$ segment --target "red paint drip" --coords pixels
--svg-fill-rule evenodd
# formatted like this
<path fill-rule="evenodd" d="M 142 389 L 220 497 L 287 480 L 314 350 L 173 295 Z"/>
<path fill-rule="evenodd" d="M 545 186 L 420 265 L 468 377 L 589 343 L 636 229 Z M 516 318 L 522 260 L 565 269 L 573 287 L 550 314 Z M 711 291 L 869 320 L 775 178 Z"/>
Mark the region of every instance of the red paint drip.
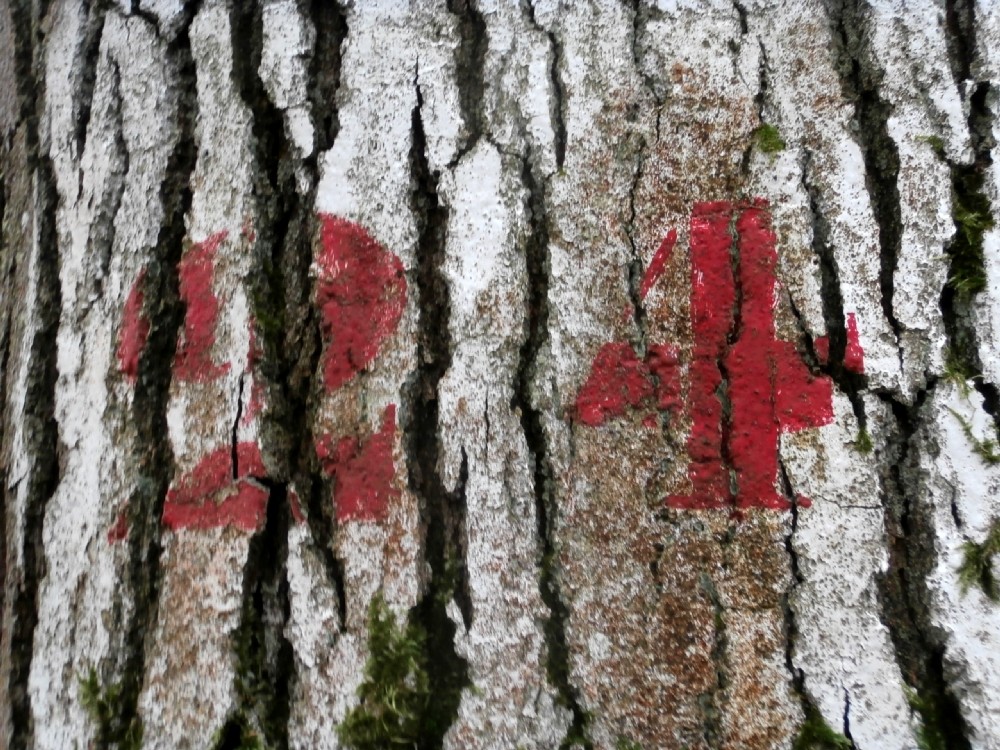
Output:
<path fill-rule="evenodd" d="M 144 312 L 144 295 L 143 288 L 147 271 L 143 269 L 138 275 L 126 299 L 123 314 L 123 319 L 117 354 L 119 369 L 129 381 L 134 382 L 138 374 L 140 356 L 146 345 L 150 330 L 150 323 Z"/>
<path fill-rule="evenodd" d="M 194 245 L 185 253 L 179 265 L 180 295 L 186 306 L 184 326 L 179 337 L 173 373 L 181 381 L 205 382 L 215 379 L 229 370 L 229 362 L 219 366 L 212 362 L 211 355 L 215 340 L 215 332 L 219 310 L 219 301 L 212 287 L 215 253 L 227 236 L 227 232 L 223 231 L 214 234 L 205 241 Z"/>
<path fill-rule="evenodd" d="M 814 376 L 800 359 L 793 344 L 776 339 L 774 317 L 777 251 L 766 202 L 759 200 L 750 205 L 707 203 L 695 205 L 691 221 L 692 300 L 691 311 L 695 340 L 689 400 L 693 425 L 688 442 L 692 494 L 669 496 L 665 503 L 676 508 L 720 508 L 725 507 L 787 509 L 791 503 L 777 491 L 779 433 L 820 426 L 833 420 L 832 383 L 828 378 Z M 730 220 L 737 210 L 736 232 L 740 242 L 739 285 L 742 303 L 735 343 L 729 345 L 730 332 L 735 324 L 736 283 L 730 259 Z M 723 459 L 722 403 L 717 396 L 724 372 L 728 375 L 728 390 L 731 406 L 727 451 L 733 479 Z M 808 508 L 808 498 L 797 499 L 798 503 Z"/>
<path fill-rule="evenodd" d="M 231 525 L 245 531 L 257 531 L 263 526 L 269 492 L 252 478 L 263 477 L 266 473 L 258 445 L 253 442 L 242 442 L 237 444 L 238 473 L 235 479 L 230 446 L 221 447 L 208 454 L 169 490 L 164 505 L 162 521 L 168 529 L 192 528 L 203 529 Z"/>
<path fill-rule="evenodd" d="M 321 314 L 321 330 L 327 345 L 323 367 L 325 387 L 331 391 L 343 385 L 372 362 L 385 340 L 395 332 L 406 304 L 406 284 L 403 267 L 399 258 L 385 249 L 360 225 L 328 214 L 319 214 L 322 222 L 321 241 L 322 248 L 317 259 L 320 271 L 317 287 L 317 301 Z"/>
<path fill-rule="evenodd" d="M 334 479 L 334 497 L 337 521 L 344 521 L 353 519 L 378 521 L 385 520 L 390 503 L 399 499 L 401 492 L 394 486 L 395 470 L 392 456 L 395 436 L 395 405 L 391 404 L 384 410 L 381 429 L 363 441 L 355 437 L 345 437 L 335 441 L 331 435 L 323 435 L 317 443 L 316 451 L 325 472 Z"/>
<path fill-rule="evenodd" d="M 640 285 L 639 294 L 640 300 L 644 300 L 650 290 L 663 273 L 666 263 L 671 255 L 677 240 L 677 233 L 675 229 L 671 229 L 666 236 L 655 253 L 644 275 Z"/>
<path fill-rule="evenodd" d="M 848 313 L 846 317 L 847 339 L 847 343 L 845 351 L 844 362 L 845 369 L 857 374 L 864 374 L 864 356 L 862 347 L 860 346 L 859 335 L 855 313 Z"/>

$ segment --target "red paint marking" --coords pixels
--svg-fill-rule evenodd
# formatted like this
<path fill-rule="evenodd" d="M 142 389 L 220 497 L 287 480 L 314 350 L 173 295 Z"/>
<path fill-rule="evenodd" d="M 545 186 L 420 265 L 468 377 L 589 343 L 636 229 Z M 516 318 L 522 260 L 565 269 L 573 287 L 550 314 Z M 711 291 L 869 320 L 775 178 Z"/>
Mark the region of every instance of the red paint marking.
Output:
<path fill-rule="evenodd" d="M 184 255 L 179 265 L 180 294 L 187 307 L 183 329 L 179 337 L 174 366 L 174 375 L 182 381 L 206 382 L 219 377 L 230 369 L 229 363 L 218 365 L 213 363 L 211 357 L 219 309 L 219 301 L 213 290 L 214 257 L 218 248 L 228 235 L 226 231 L 215 233 L 205 241 L 191 246 Z"/>
<path fill-rule="evenodd" d="M 614 341 L 601 347 L 576 401 L 576 418 L 594 428 L 630 409 L 651 409 L 653 394 L 658 411 L 687 409 L 692 425 L 687 444 L 691 493 L 666 497 L 668 507 L 697 509 L 730 508 L 737 514 L 750 507 L 787 509 L 791 503 L 777 490 L 779 434 L 819 426 L 833 421 L 832 380 L 814 375 L 802 361 L 793 343 L 776 338 L 775 320 L 777 250 L 766 200 L 747 203 L 716 202 L 695 204 L 691 218 L 691 317 L 694 339 L 686 403 L 682 403 L 679 361 L 676 348 L 654 343 L 641 363 L 629 344 Z M 672 230 L 660 246 L 639 288 L 643 298 L 663 270 L 677 237 Z M 844 367 L 863 373 L 863 353 L 859 344 L 854 313 L 847 315 L 848 343 Z M 739 246 L 738 279 L 731 256 L 734 219 Z M 824 336 L 815 340 L 815 349 L 821 360 L 828 358 L 829 342 Z M 720 396 L 725 387 L 730 406 L 727 425 Z M 656 414 L 648 414 L 642 423 L 655 427 Z M 805 508 L 810 506 L 808 498 L 798 497 L 795 502 Z"/>
<path fill-rule="evenodd" d="M 673 251 L 677 238 L 677 233 L 675 229 L 671 229 L 660 245 L 653 257 L 643 277 L 639 291 L 639 300 L 644 300 L 650 290 L 663 273 L 666 263 Z"/>
<path fill-rule="evenodd" d="M 397 328 L 406 304 L 406 285 L 402 263 L 398 257 L 385 249 L 360 225 L 328 214 L 319 214 L 322 222 L 321 241 L 322 248 L 317 259 L 320 270 L 317 288 L 317 301 L 321 314 L 323 336 L 327 344 L 323 367 L 325 387 L 332 391 L 350 380 L 374 359 L 383 343 Z"/>
<path fill-rule="evenodd" d="M 844 365 L 846 369 L 857 374 L 864 374 L 864 357 L 862 347 L 860 346 L 858 328 L 855 313 L 848 313 L 846 317 L 847 338 L 847 342 L 844 359 Z"/>
<path fill-rule="evenodd" d="M 252 478 L 265 477 L 266 473 L 258 445 L 254 442 L 242 442 L 237 444 L 238 477 L 233 477 L 232 452 L 231 446 L 223 446 L 206 455 L 191 471 L 181 477 L 168 492 L 163 509 L 162 523 L 169 529 L 190 528 L 206 529 L 220 526 L 233 525 L 245 531 L 258 531 L 263 525 L 269 492 Z"/>
<path fill-rule="evenodd" d="M 749 205 L 718 203 L 696 205 L 691 218 L 692 318 L 695 340 L 690 399 L 693 425 L 689 441 L 691 494 L 670 496 L 665 500 L 670 507 L 686 508 L 757 507 L 787 510 L 790 501 L 777 491 L 779 433 L 820 426 L 833 420 L 831 380 L 811 374 L 791 342 L 777 340 L 774 321 L 777 251 L 766 202 L 758 200 Z M 728 391 L 731 409 L 727 450 L 733 477 L 723 461 L 722 403 L 717 395 L 724 370 L 728 377 Z M 738 285 L 732 274 L 729 224 L 735 215 L 740 255 Z M 739 330 L 733 332 L 736 341 L 729 346 L 737 288 L 741 294 Z M 808 505 L 804 497 L 797 502 Z"/>
<path fill-rule="evenodd" d="M 128 380 L 134 382 L 138 374 L 139 360 L 147 342 L 151 324 L 144 312 L 144 295 L 143 288 L 147 272 L 143 269 L 138 275 L 126 299 L 123 312 L 123 320 L 117 354 L 119 369 Z"/>
<path fill-rule="evenodd" d="M 363 441 L 355 437 L 345 437 L 335 441 L 331 435 L 321 436 L 316 446 L 316 451 L 325 472 L 334 479 L 334 497 L 337 521 L 344 521 L 353 519 L 381 521 L 385 519 L 390 504 L 401 496 L 401 491 L 394 486 L 395 470 L 392 456 L 395 436 L 395 405 L 391 404 L 384 410 L 381 429 Z"/>
<path fill-rule="evenodd" d="M 576 403 L 577 418 L 585 425 L 595 427 L 624 414 L 626 407 L 638 408 L 652 397 L 653 388 L 648 376 L 648 369 L 640 362 L 630 344 L 626 342 L 616 342 L 603 345 L 595 358 L 589 377 L 579 392 Z"/>

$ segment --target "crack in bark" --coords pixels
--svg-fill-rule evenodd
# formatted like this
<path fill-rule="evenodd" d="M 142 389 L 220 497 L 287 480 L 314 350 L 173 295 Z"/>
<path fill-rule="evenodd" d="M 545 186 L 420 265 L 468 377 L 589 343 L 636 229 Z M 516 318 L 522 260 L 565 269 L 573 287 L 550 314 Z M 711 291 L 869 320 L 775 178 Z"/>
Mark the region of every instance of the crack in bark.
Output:
<path fill-rule="evenodd" d="M 450 315 L 450 292 L 443 269 L 449 209 L 440 203 L 437 190 L 439 175 L 430 169 L 422 113 L 423 102 L 418 69 L 416 82 L 417 102 L 412 113 L 412 139 L 410 162 L 413 186 L 410 205 L 417 221 L 419 235 L 416 251 L 415 283 L 418 303 L 417 368 L 411 375 L 404 392 L 403 429 L 410 489 L 419 500 L 421 523 L 425 533 L 424 556 L 431 572 L 425 590 L 413 613 L 425 629 L 430 694 L 434 695 L 433 717 L 424 721 L 434 730 L 420 740 L 420 749 L 440 747 L 444 735 L 457 716 L 462 690 L 470 684 L 467 661 L 456 653 L 454 642 L 456 627 L 446 612 L 446 604 L 454 597 L 465 617 L 471 619 L 471 604 L 465 560 L 465 529 L 466 507 L 464 480 L 452 491 L 448 491 L 439 472 L 440 447 L 438 385 L 451 363 L 451 344 L 448 323 Z M 463 476 L 468 472 L 463 460 Z"/>
<path fill-rule="evenodd" d="M 528 194 L 530 230 L 524 247 L 528 288 L 527 305 L 527 334 L 520 349 L 512 406 L 520 415 L 522 428 L 532 460 L 537 534 L 542 554 L 539 585 L 540 596 L 549 613 L 544 628 L 546 646 L 545 663 L 548 681 L 556 690 L 561 701 L 572 713 L 572 722 L 566 737 L 583 741 L 584 747 L 592 747 L 588 734 L 589 717 L 580 704 L 580 691 L 572 684 L 569 648 L 566 633 L 569 611 L 560 590 L 556 541 L 556 516 L 558 512 L 552 464 L 540 409 L 536 407 L 532 395 L 532 385 L 537 375 L 540 355 L 548 340 L 550 263 L 549 250 L 549 220 L 546 208 L 545 183 L 536 176 L 529 149 L 522 162 L 522 182 Z"/>
<path fill-rule="evenodd" d="M 819 190 L 811 181 L 812 153 L 806 149 L 801 167 L 802 185 L 809 198 L 810 215 L 812 220 L 812 248 L 819 261 L 823 314 L 829 342 L 827 362 L 818 366 L 819 370 L 832 379 L 838 389 L 848 397 L 861 431 L 867 429 L 867 418 L 861 393 L 868 388 L 867 376 L 849 371 L 844 364 L 847 345 L 847 332 L 840 278 L 840 271 L 831 245 L 829 223 L 822 205 Z M 813 362 L 818 362 L 813 340 L 807 334 L 806 339 L 809 356 Z M 792 309 L 804 333 L 805 331 L 798 313 L 793 304 Z"/>
<path fill-rule="evenodd" d="M 567 133 L 565 121 L 565 103 L 566 93 L 560 71 L 560 66 L 563 56 L 562 46 L 555 32 L 548 30 L 536 21 L 534 4 L 532 0 L 526 0 L 527 17 L 531 25 L 539 31 L 545 34 L 549 43 L 551 56 L 549 70 L 549 77 L 552 96 L 549 97 L 550 105 L 550 118 L 553 126 L 554 148 L 557 169 L 562 170 L 564 164 L 567 145 Z"/>
<path fill-rule="evenodd" d="M 903 327 L 894 312 L 894 276 L 901 247 L 902 225 L 898 182 L 900 163 L 898 148 L 888 131 L 888 122 L 893 107 L 880 95 L 880 85 L 885 72 L 877 67 L 867 43 L 870 23 L 867 14 L 868 7 L 865 0 L 824 0 L 831 29 L 832 51 L 845 100 L 854 104 L 857 123 L 855 140 L 861 149 L 865 166 L 865 182 L 879 232 L 880 260 L 880 295 L 883 312 L 895 335 L 901 368 L 903 353 L 900 341 Z"/>
<path fill-rule="evenodd" d="M 699 585 L 712 604 L 714 629 L 711 658 L 715 667 L 716 683 L 709 692 L 699 694 L 698 703 L 703 716 L 702 723 L 703 737 L 707 746 L 713 750 L 718 750 L 723 744 L 722 715 L 726 689 L 728 685 L 727 658 L 726 653 L 728 642 L 725 618 L 725 607 L 711 577 L 704 570 L 699 577 Z M 732 528 L 727 533 L 727 540 L 721 545 L 725 548 L 731 540 Z"/>
<path fill-rule="evenodd" d="M 61 479 L 63 450 L 55 417 L 55 386 L 58 375 L 56 339 L 61 308 L 60 264 L 55 216 L 59 198 L 50 154 L 44 153 L 39 127 L 44 107 L 44 50 L 41 10 L 14 3 L 9 8 L 14 29 L 16 80 L 21 108 L 21 117 L 26 129 L 27 169 L 34 174 L 34 215 L 37 243 L 37 290 L 36 309 L 38 328 L 31 343 L 26 384 L 26 413 L 22 416 L 27 450 L 31 456 L 25 499 L 22 557 L 25 562 L 19 587 L 7 593 L 13 597 L 13 620 L 10 624 L 10 674 L 6 689 L 11 711 L 11 734 L 9 740 L 11 750 L 26 750 L 34 745 L 34 726 L 28 689 L 38 615 L 37 598 L 39 585 L 46 573 L 43 527 L 46 508 Z"/>
<path fill-rule="evenodd" d="M 314 133 L 314 145 L 313 156 L 309 161 L 315 171 L 315 159 L 318 153 L 332 147 L 340 128 L 337 98 L 341 84 L 341 73 L 343 52 L 349 31 L 345 12 L 341 3 L 330 0 L 312 0 L 309 7 L 309 13 L 316 35 L 316 40 L 310 67 L 309 99 Z"/>
<path fill-rule="evenodd" d="M 903 679 L 919 694 L 921 704 L 932 706 L 933 710 L 923 715 L 923 720 L 934 725 L 944 739 L 948 748 L 969 748 L 969 732 L 961 715 L 960 703 L 950 690 L 943 668 L 944 647 L 931 619 L 927 578 L 932 573 L 936 559 L 931 508 L 913 500 L 919 490 L 920 476 L 915 444 L 924 406 L 934 391 L 938 380 L 932 379 L 928 387 L 919 391 L 913 405 L 908 405 L 883 394 L 876 394 L 892 409 L 898 432 L 889 443 L 890 454 L 880 475 L 880 488 L 885 509 L 885 523 L 889 539 L 889 563 L 886 572 L 877 578 L 882 621 L 887 626 Z"/>

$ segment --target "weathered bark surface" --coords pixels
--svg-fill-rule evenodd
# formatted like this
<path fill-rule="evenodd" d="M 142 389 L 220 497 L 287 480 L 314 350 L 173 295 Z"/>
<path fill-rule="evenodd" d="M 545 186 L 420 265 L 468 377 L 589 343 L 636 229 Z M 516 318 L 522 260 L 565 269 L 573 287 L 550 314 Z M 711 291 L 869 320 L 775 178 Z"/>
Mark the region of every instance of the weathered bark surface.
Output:
<path fill-rule="evenodd" d="M 1000 171 L 993 162 L 1000 77 L 1000 5 L 986 0 L 774 0 L 657 2 L 216 0 L 0 1 L 0 512 L 0 746 L 27 750 L 139 746 L 150 748 L 336 748 L 370 661 L 369 610 L 374 600 L 423 631 L 429 701 L 420 748 L 1000 748 L 1000 614 L 991 563 L 1000 546 L 1000 234 L 991 221 L 1000 200 Z"/>

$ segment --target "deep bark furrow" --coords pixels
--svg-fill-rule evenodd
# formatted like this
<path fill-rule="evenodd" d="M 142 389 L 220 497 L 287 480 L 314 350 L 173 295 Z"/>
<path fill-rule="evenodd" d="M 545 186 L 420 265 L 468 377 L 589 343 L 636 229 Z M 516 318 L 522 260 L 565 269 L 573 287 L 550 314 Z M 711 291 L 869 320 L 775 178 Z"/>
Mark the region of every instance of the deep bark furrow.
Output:
<path fill-rule="evenodd" d="M 340 127 L 337 98 L 341 83 L 341 70 L 343 47 L 349 32 L 346 16 L 340 3 L 329 0 L 312 0 L 310 7 L 310 17 L 317 36 L 310 68 L 309 98 L 314 129 L 314 155 L 327 150 L 332 146 Z"/>
<path fill-rule="evenodd" d="M 866 16 L 868 9 L 865 0 L 827 0 L 827 10 L 832 28 L 833 50 L 845 99 L 853 103 L 858 124 L 856 139 L 861 149 L 865 165 L 865 182 L 879 232 L 881 301 L 884 314 L 899 341 L 902 327 L 894 312 L 894 277 L 901 245 L 902 225 L 898 182 L 900 163 L 898 147 L 888 131 L 888 121 L 893 109 L 879 92 L 885 72 L 877 68 L 867 44 L 869 22 Z"/>
<path fill-rule="evenodd" d="M 448 11 L 457 17 L 460 43 L 455 49 L 456 83 L 458 89 L 460 110 L 465 130 L 465 138 L 456 155 L 455 163 L 477 143 L 484 133 L 483 102 L 483 93 L 485 81 L 483 71 L 485 57 L 489 42 L 486 23 L 474 0 L 447 0 Z"/>
<path fill-rule="evenodd" d="M 57 376 L 56 341 L 61 305 L 58 244 L 55 222 L 58 197 L 53 166 L 48 154 L 44 152 L 39 129 L 44 103 L 44 42 L 41 19 L 22 3 L 9 8 L 15 28 L 17 81 L 26 136 L 27 168 L 34 176 L 35 267 L 37 282 L 35 306 L 28 314 L 36 317 L 37 327 L 28 355 L 25 414 L 10 416 L 23 421 L 26 447 L 30 457 L 23 523 L 23 566 L 20 585 L 13 593 L 13 621 L 10 625 L 10 676 L 6 689 L 11 710 L 12 729 L 9 741 L 11 750 L 32 748 L 34 730 L 28 686 L 38 614 L 37 597 L 40 583 L 46 572 L 43 529 L 46 507 L 59 484 L 61 447 L 55 413 L 55 388 Z"/>
<path fill-rule="evenodd" d="M 195 88 L 195 70 L 188 31 L 201 3 L 189 7 L 179 31 L 166 50 L 177 86 L 178 139 L 169 158 L 159 197 L 164 212 L 153 257 L 147 266 L 145 283 L 150 321 L 149 337 L 141 356 L 132 409 L 137 439 L 135 461 L 138 480 L 128 502 L 128 540 L 129 558 L 124 575 L 124 586 L 133 604 L 132 615 L 125 628 L 124 649 L 114 673 L 122 675 L 120 687 L 120 727 L 128 727 L 138 720 L 138 698 L 144 683 L 147 643 L 157 621 L 161 583 L 162 530 L 160 521 L 167 492 L 174 474 L 173 452 L 168 435 L 166 416 L 176 343 L 184 315 L 184 304 L 180 301 L 178 271 L 186 235 L 185 219 L 192 202 L 191 177 L 195 168 L 197 149 L 194 130 L 199 116 Z"/>
<path fill-rule="evenodd" d="M 532 396 L 540 355 L 548 340 L 550 259 L 549 254 L 549 220 L 546 207 L 545 182 L 538 176 L 529 151 L 523 160 L 522 181 L 527 190 L 531 221 L 525 248 L 527 283 L 527 334 L 520 349 L 512 405 L 520 414 L 522 428 L 533 463 L 533 482 L 538 540 L 542 557 L 539 584 L 540 596 L 549 613 L 544 626 L 547 676 L 562 701 L 572 712 L 572 722 L 567 737 L 591 747 L 587 731 L 588 718 L 581 705 L 577 688 L 572 684 L 568 641 L 566 631 L 570 612 L 560 592 L 558 553 L 556 546 L 556 515 L 558 511 L 553 470 L 541 412 Z"/>
<path fill-rule="evenodd" d="M 449 492 L 439 472 L 440 451 L 438 385 L 451 363 L 451 344 L 448 324 L 450 313 L 450 292 L 443 269 L 449 209 L 438 200 L 438 175 L 430 170 L 422 112 L 423 101 L 417 73 L 417 103 L 412 114 L 410 165 L 414 188 L 411 197 L 411 208 L 417 220 L 418 238 L 415 256 L 415 282 L 418 310 L 417 367 L 404 388 L 402 425 L 410 488 L 418 500 L 424 539 L 424 558 L 431 576 L 412 616 L 417 617 L 427 634 L 428 674 L 431 694 L 436 696 L 431 718 L 425 718 L 428 733 L 420 739 L 420 748 L 438 748 L 458 712 L 462 690 L 470 684 L 467 662 L 456 653 L 454 642 L 456 628 L 446 612 L 446 603 L 454 598 L 466 614 L 470 611 L 464 544 L 466 503 L 464 481 Z"/>
<path fill-rule="evenodd" d="M 80 72 L 79 84 L 74 101 L 75 117 L 75 130 L 74 137 L 77 157 L 84 152 L 90 119 L 99 60 L 99 51 L 104 28 L 105 15 L 110 4 L 107 0 L 93 0 L 89 5 L 84 33 L 80 43 L 76 67 Z"/>
<path fill-rule="evenodd" d="M 262 4 L 233 4 L 231 11 L 231 36 L 234 54 L 234 79 L 243 102 L 252 116 L 256 208 L 254 263 L 256 272 L 248 283 L 257 340 L 263 343 L 264 357 L 253 377 L 266 379 L 272 386 L 262 437 L 263 446 L 277 465 L 268 468 L 276 475 L 257 479 L 269 490 L 265 526 L 252 538 L 245 565 L 241 622 L 234 639 L 238 665 L 236 683 L 240 706 L 235 720 L 243 733 L 250 728 L 262 734 L 270 747 L 288 747 L 289 686 L 294 677 L 293 649 L 284 632 L 290 613 L 287 570 L 288 534 L 290 523 L 290 480 L 308 453 L 297 438 L 303 426 L 320 348 L 315 327 L 297 328 L 300 346 L 289 346 L 287 319 L 301 320 L 310 303 L 308 283 L 302 279 L 301 267 L 311 262 L 311 241 L 316 225 L 304 207 L 314 201 L 301 202 L 296 187 L 292 147 L 285 134 L 283 115 L 271 100 L 259 75 L 264 39 Z M 306 484 L 318 484 L 318 467 L 313 466 Z M 309 364 L 305 373 L 292 377 L 302 358 Z M 235 468 L 237 426 L 242 410 L 238 409 L 233 431 Z M 323 122 L 323 140 L 330 136 L 327 122 Z M 315 192 L 315 174 L 311 174 L 310 194 Z M 330 575 L 341 577 L 335 565 Z"/>

